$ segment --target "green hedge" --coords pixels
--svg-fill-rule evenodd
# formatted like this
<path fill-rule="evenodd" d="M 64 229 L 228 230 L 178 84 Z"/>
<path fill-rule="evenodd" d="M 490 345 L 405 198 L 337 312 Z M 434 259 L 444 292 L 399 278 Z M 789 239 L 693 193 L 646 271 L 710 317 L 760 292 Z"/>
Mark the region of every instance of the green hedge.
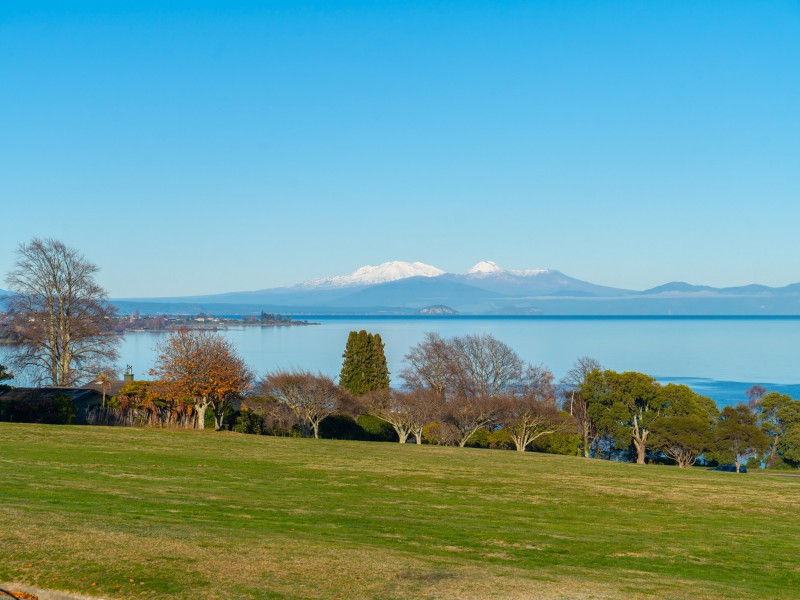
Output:
<path fill-rule="evenodd" d="M 28 423 L 61 424 L 71 424 L 77 415 L 78 410 L 71 398 L 65 395 L 57 394 L 52 396 L 46 396 L 33 399 L 6 399 L 0 398 L 0 421 Z"/>

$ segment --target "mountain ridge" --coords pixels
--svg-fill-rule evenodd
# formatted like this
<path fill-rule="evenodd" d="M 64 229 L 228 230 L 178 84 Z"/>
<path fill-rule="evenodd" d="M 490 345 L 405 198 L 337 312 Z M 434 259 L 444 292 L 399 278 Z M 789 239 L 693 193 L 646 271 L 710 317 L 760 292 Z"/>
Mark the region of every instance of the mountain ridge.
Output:
<path fill-rule="evenodd" d="M 213 306 L 218 313 L 228 307 L 254 311 L 261 307 L 275 311 L 303 314 L 411 314 L 427 306 L 445 305 L 462 315 L 664 315 L 800 315 L 800 283 L 777 288 L 755 284 L 725 288 L 674 282 L 639 291 L 600 285 L 571 277 L 557 270 L 548 268 L 509 270 L 491 261 L 480 261 L 464 273 L 448 273 L 431 265 L 419 262 L 390 261 L 376 266 L 367 265 L 347 275 L 316 279 L 286 287 L 185 297 L 114 299 L 119 307 L 156 306 L 174 311 L 191 306 L 200 309 Z"/>
<path fill-rule="evenodd" d="M 320 278 L 307 281 L 292 287 L 316 288 L 321 287 L 347 287 L 361 285 L 369 285 L 388 282 L 420 276 L 425 277 L 434 277 L 445 274 L 445 271 L 433 266 L 421 262 L 389 261 L 376 266 L 366 265 L 347 275 Z"/>

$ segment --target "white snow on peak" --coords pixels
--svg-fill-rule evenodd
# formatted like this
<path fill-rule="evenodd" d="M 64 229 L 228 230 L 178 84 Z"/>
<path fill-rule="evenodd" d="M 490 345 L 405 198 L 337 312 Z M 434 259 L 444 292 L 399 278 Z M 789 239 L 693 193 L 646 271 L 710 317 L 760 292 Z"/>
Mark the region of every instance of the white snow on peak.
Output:
<path fill-rule="evenodd" d="M 524 276 L 534 276 L 542 274 L 549 273 L 551 269 L 541 268 L 533 269 L 518 270 L 512 271 L 515 275 Z"/>
<path fill-rule="evenodd" d="M 483 274 L 500 273 L 505 270 L 496 263 L 492 261 L 480 261 L 471 268 L 466 274 L 472 275 Z"/>
<path fill-rule="evenodd" d="M 550 272 L 550 269 L 540 269 L 510 270 L 506 270 L 496 263 L 492 261 L 480 261 L 471 268 L 466 275 L 479 276 L 483 276 L 496 274 L 507 273 L 512 275 L 525 277 L 538 275 Z"/>
<path fill-rule="evenodd" d="M 368 265 L 360 268 L 348 275 L 323 278 L 311 280 L 300 285 L 304 287 L 342 287 L 383 283 L 417 276 L 428 277 L 434 277 L 444 274 L 444 271 L 436 267 L 419 262 L 391 261 L 376 266 Z"/>

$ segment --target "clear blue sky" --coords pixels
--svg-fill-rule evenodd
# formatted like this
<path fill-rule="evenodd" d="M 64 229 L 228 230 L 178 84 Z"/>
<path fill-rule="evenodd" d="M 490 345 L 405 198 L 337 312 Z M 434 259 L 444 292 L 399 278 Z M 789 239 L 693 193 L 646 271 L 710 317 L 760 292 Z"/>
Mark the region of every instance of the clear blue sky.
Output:
<path fill-rule="evenodd" d="M 35 236 L 55 236 L 78 248 L 102 268 L 100 280 L 114 296 L 176 295 L 265 288 L 349 271 L 393 259 L 425 262 L 460 273 L 482 258 L 513 268 L 550 267 L 596 283 L 642 289 L 676 279 L 717 286 L 756 282 L 780 286 L 800 279 L 800 5 L 797 1 L 573 2 L 302 2 L 1 1 L 0 6 L 0 275 L 10 270 L 16 245 Z"/>

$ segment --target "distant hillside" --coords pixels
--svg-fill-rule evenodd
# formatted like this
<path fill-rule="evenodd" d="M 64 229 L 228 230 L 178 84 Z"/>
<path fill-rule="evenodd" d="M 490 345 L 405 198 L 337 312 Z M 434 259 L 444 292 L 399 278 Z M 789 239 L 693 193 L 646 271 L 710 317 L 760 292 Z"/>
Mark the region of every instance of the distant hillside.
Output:
<path fill-rule="evenodd" d="M 502 270 L 489 273 L 470 273 L 463 275 L 447 275 L 443 276 L 458 282 L 502 295 L 539 297 L 555 295 L 560 296 L 593 296 L 604 297 L 625 295 L 630 291 L 621 289 L 598 285 L 570 277 L 556 270 L 544 269 L 521 273 Z"/>
<path fill-rule="evenodd" d="M 205 313 L 222 316 L 251 315 L 258 315 L 262 311 L 298 316 L 303 315 L 342 315 L 387 314 L 408 315 L 416 313 L 415 309 L 394 308 L 390 306 L 342 307 L 320 305 L 312 306 L 285 304 L 287 305 L 265 303 L 261 304 L 231 304 L 215 302 L 157 302 L 117 300 L 112 300 L 112 304 L 116 307 L 121 314 L 133 314 L 138 309 L 141 314 L 152 314 L 181 315 Z"/>
<path fill-rule="evenodd" d="M 424 307 L 443 305 L 461 314 L 510 315 L 649 315 L 658 316 L 681 315 L 800 315 L 800 283 L 778 288 L 758 285 L 718 288 L 673 281 L 641 292 L 600 285 L 574 278 L 554 269 L 507 270 L 491 261 L 480 261 L 465 274 L 446 273 L 428 264 L 393 261 L 382 265 L 362 267 L 351 274 L 317 279 L 289 287 L 188 297 L 123 299 L 113 301 L 124 314 L 138 310 L 147 313 L 185 314 L 203 312 L 225 315 L 257 313 L 262 310 L 296 315 L 311 314 L 415 314 Z"/>
<path fill-rule="evenodd" d="M 455 302 L 459 305 L 458 310 L 468 310 L 472 307 L 478 311 L 498 298 L 498 294 L 439 277 L 415 277 L 398 281 L 368 287 L 331 303 L 331 305 L 345 307 L 374 306 L 386 306 L 418 309 L 434 304 L 451 305 Z"/>
<path fill-rule="evenodd" d="M 683 282 L 670 282 L 672 283 L 665 284 L 639 292 L 635 292 L 636 294 L 645 295 L 669 294 L 676 293 L 690 293 L 713 292 L 719 291 L 715 288 L 707 286 L 698 286 Z"/>

